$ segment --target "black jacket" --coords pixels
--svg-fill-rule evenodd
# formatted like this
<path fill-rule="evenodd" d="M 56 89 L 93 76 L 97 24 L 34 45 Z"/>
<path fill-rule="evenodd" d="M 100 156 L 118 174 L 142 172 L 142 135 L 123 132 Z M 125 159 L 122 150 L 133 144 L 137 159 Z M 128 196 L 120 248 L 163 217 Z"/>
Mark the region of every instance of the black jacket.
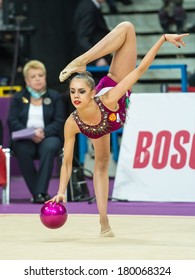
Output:
<path fill-rule="evenodd" d="M 107 26 L 106 22 L 100 9 L 98 9 L 94 3 L 90 0 L 81 0 L 78 5 L 75 12 L 74 17 L 73 27 L 74 33 L 74 57 L 76 57 L 82 54 L 88 50 L 104 37 L 106 35 L 110 32 Z"/>
<path fill-rule="evenodd" d="M 65 116 L 64 112 L 64 108 L 61 96 L 58 92 L 51 89 L 47 89 L 47 90 L 43 97 L 43 108 L 44 126 L 45 124 L 44 132 L 46 137 L 53 136 L 59 136 L 63 141 L 63 136 L 64 116 Z M 8 119 L 9 128 L 11 132 L 26 128 L 30 101 L 30 95 L 26 88 L 20 92 L 15 93 L 10 107 Z"/>

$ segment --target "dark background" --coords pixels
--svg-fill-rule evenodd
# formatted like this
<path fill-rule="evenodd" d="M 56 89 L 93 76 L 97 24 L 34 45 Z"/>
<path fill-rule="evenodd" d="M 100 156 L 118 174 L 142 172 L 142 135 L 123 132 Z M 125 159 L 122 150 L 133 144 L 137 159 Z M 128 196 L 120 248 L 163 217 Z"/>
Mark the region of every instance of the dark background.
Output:
<path fill-rule="evenodd" d="M 67 84 L 60 83 L 58 78 L 60 72 L 72 58 L 73 40 L 72 31 L 72 20 L 75 8 L 79 0 L 8 0 L 4 0 L 4 23 L 7 25 L 15 25 L 14 18 L 9 19 L 9 13 L 8 9 L 10 2 L 14 2 L 16 7 L 15 10 L 15 17 L 22 13 L 27 17 L 20 24 L 21 31 L 20 32 L 23 42 L 23 50 L 19 50 L 22 52 L 22 57 L 18 63 L 23 64 L 30 59 L 37 59 L 42 61 L 46 65 L 48 85 L 49 86 L 64 93 Z M 13 55 L 15 46 L 14 42 L 15 33 L 12 32 L 13 39 L 9 41 L 9 44 L 1 44 L 0 58 L 3 63 L 1 63 L 0 71 L 0 75 L 9 75 L 12 71 Z M 29 26 L 33 27 L 35 31 L 29 32 L 23 32 L 22 29 Z M 20 83 L 21 75 L 17 72 L 15 83 Z M 28 40 L 28 44 L 24 43 Z"/>

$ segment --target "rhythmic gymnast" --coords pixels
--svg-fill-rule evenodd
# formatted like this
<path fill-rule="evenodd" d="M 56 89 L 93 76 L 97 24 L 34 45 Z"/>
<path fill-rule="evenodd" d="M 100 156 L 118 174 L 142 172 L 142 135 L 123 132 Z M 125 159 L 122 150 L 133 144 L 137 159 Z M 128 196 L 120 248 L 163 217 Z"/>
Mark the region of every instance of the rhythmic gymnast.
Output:
<path fill-rule="evenodd" d="M 163 44 L 168 42 L 179 48 L 186 45 L 182 38 L 190 34 L 163 34 L 145 56 L 137 68 L 136 65 L 137 54 L 136 49 L 136 36 L 134 26 L 129 22 L 122 22 L 116 26 L 113 30 L 88 51 L 71 62 L 66 67 L 60 74 L 59 78 L 61 82 L 69 78 L 72 74 L 77 73 L 70 81 L 69 85 L 71 101 L 76 109 L 68 118 L 64 127 L 64 135 L 65 139 L 64 146 L 64 160 L 61 168 L 59 188 L 57 195 L 53 197 L 50 201 L 57 202 L 61 201 L 66 202 L 66 190 L 71 174 L 74 149 L 75 137 L 77 133 L 82 133 L 92 139 L 95 154 L 94 175 L 93 180 L 95 193 L 101 226 L 100 233 L 100 237 L 113 237 L 114 235 L 110 225 L 107 213 L 109 186 L 109 182 L 108 171 L 110 155 L 110 133 L 118 129 L 124 125 L 132 87 L 147 70 L 153 61 L 160 48 Z M 101 79 L 96 88 L 93 78 L 86 70 L 86 65 L 91 62 L 108 54 L 114 55 L 107 75 Z"/>

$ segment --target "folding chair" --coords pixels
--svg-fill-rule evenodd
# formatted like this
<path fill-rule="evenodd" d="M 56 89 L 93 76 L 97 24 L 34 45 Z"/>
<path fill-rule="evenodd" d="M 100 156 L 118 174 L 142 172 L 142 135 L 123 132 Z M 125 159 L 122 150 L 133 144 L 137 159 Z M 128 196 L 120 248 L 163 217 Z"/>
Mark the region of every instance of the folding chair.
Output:
<path fill-rule="evenodd" d="M 3 151 L 5 155 L 5 159 L 6 163 L 5 161 L 6 171 L 6 181 L 5 185 L 1 186 L 2 188 L 2 204 L 9 204 L 10 202 L 10 150 L 9 148 L 5 148 L 1 150 Z"/>

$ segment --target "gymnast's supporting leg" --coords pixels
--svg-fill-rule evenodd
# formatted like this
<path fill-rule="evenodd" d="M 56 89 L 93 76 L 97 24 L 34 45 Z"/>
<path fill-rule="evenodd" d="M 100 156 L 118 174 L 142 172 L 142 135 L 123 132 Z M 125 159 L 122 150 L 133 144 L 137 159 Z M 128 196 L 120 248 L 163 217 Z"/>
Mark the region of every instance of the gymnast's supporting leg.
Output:
<path fill-rule="evenodd" d="M 110 227 L 108 218 L 107 213 L 108 201 L 109 185 L 108 170 L 110 158 L 110 135 L 106 135 L 101 138 L 94 140 L 93 141 L 94 148 L 95 154 L 94 175 L 94 187 L 97 204 L 98 209 L 100 217 L 100 219 L 101 231 L 100 236 L 105 237 L 113 237 L 114 235 Z"/>

